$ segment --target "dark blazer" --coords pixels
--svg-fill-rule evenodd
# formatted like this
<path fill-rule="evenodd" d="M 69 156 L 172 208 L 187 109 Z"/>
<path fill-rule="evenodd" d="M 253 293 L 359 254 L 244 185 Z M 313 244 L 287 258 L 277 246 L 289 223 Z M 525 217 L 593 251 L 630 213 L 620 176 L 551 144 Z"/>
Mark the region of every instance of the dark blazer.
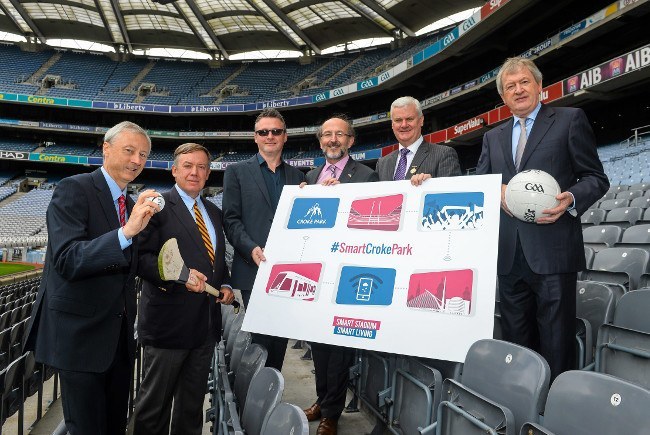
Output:
<path fill-rule="evenodd" d="M 559 108 L 542 105 L 528 138 L 521 162 L 521 170 L 536 169 L 545 171 L 556 179 L 562 191 L 569 191 L 574 195 L 576 210 L 579 216 L 608 191 L 609 183 L 597 154 L 594 134 L 583 111 L 575 108 Z M 576 272 L 585 268 L 585 260 L 580 219 L 565 212 L 555 223 L 542 225 L 523 222 L 501 211 L 499 243 L 498 274 L 508 274 L 512 268 L 518 233 L 526 260 L 533 271 L 539 274 L 551 274 Z M 489 131 L 484 135 L 482 152 L 476 170 L 477 174 L 502 174 L 502 183 L 507 184 L 517 172 L 512 157 L 512 138 L 513 118 Z"/>
<path fill-rule="evenodd" d="M 409 179 L 415 174 L 426 173 L 430 174 L 433 178 L 455 176 L 461 175 L 459 160 L 456 151 L 452 148 L 448 146 L 423 142 L 418 149 L 411 164 L 407 169 L 405 179 Z M 394 176 L 396 166 L 399 153 L 399 147 L 398 149 L 383 157 L 378 160 L 376 170 L 381 181 L 392 181 Z"/>
<path fill-rule="evenodd" d="M 208 283 L 217 289 L 230 282 L 228 270 L 225 261 L 225 239 L 223 231 L 221 210 L 208 200 L 202 200 L 216 233 L 215 263 L 213 267 L 193 216 L 183 202 L 175 186 L 170 191 L 163 194 L 166 206 L 162 211 L 154 215 L 147 226 L 140 235 L 140 239 L 138 275 L 144 279 L 142 289 L 138 322 L 138 337 L 142 344 L 159 348 L 176 349 L 191 349 L 201 346 L 205 341 L 209 330 L 218 339 L 221 326 L 221 310 L 214 297 L 206 293 L 196 293 L 188 291 L 185 285 L 162 281 L 157 268 L 158 254 L 164 242 L 171 238 L 177 239 L 180 252 L 188 268 L 196 269 L 208 277 Z"/>
<path fill-rule="evenodd" d="M 379 181 L 379 177 L 377 173 L 367 166 L 354 160 L 350 157 L 338 179 L 342 183 L 370 182 Z M 326 165 L 324 164 L 319 167 L 311 170 L 306 174 L 306 180 L 308 184 L 316 184 L 317 181 L 322 171 Z"/>
<path fill-rule="evenodd" d="M 73 371 L 102 373 L 107 370 L 114 358 L 125 311 L 127 318 L 127 335 L 129 357 L 134 358 L 135 342 L 133 338 L 133 328 L 136 312 L 136 296 L 134 286 L 138 246 L 136 237 L 130 247 L 122 251 L 118 239 L 119 219 L 107 184 L 101 169 L 88 174 L 82 174 L 63 179 L 56 188 L 47 211 L 47 225 L 49 238 L 43 275 L 28 330 L 28 337 L 25 348 L 31 350 L 35 349 L 36 360 L 56 368 Z M 130 213 L 134 203 L 127 195 L 127 209 Z"/>
<path fill-rule="evenodd" d="M 252 290 L 258 268 L 251 257 L 251 252 L 256 246 L 265 247 L 275 212 L 272 207 L 270 198 L 256 155 L 247 160 L 227 167 L 224 176 L 224 191 L 223 198 L 224 224 L 226 235 L 234 248 L 232 271 L 232 282 L 234 287 L 246 291 Z M 305 180 L 304 174 L 297 169 L 285 163 L 285 185 L 297 185 Z"/>

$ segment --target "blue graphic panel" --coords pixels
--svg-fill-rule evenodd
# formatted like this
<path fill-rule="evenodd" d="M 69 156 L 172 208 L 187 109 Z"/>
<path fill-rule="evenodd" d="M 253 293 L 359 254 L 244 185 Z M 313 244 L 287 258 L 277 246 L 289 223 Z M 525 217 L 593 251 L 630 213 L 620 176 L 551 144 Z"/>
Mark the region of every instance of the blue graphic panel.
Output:
<path fill-rule="evenodd" d="M 287 227 L 289 229 L 329 228 L 333 228 L 335 224 L 340 200 L 337 198 L 295 198 L 293 204 Z"/>
<path fill-rule="evenodd" d="M 425 195 L 421 218 L 421 229 L 426 231 L 447 230 L 463 230 L 474 229 L 482 227 L 483 217 L 484 196 L 483 192 L 460 192 L 456 193 L 447 193 L 429 194 Z"/>
<path fill-rule="evenodd" d="M 376 268 L 349 266 L 344 266 L 341 271 L 336 298 L 336 304 L 357 305 L 390 305 L 392 302 L 396 273 L 395 269 L 389 268 Z"/>

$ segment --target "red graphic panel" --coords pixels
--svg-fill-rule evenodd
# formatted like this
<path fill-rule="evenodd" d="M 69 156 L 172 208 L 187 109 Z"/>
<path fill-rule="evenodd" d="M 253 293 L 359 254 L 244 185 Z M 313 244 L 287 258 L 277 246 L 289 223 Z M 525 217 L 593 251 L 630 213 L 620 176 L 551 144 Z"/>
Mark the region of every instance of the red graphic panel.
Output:
<path fill-rule="evenodd" d="M 349 228 L 390 231 L 396 231 L 399 229 L 403 199 L 403 194 L 361 199 L 353 201 L 350 210 L 347 227 Z"/>
<path fill-rule="evenodd" d="M 298 264 L 276 264 L 272 268 L 266 288 L 266 293 L 270 295 L 309 301 L 314 301 L 318 288 L 318 284 L 322 267 L 322 263 L 302 263 Z"/>
<path fill-rule="evenodd" d="M 409 283 L 407 302 L 407 307 L 435 311 L 449 314 L 466 315 L 471 314 L 472 307 L 471 303 L 473 293 L 474 271 L 469 269 L 461 270 L 429 272 L 412 274 Z"/>

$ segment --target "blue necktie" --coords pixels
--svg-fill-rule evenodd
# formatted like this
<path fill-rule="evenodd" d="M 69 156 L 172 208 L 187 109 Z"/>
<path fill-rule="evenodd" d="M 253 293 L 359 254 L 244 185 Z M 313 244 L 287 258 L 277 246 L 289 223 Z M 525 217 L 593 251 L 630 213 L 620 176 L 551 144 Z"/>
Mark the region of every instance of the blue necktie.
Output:
<path fill-rule="evenodd" d="M 410 151 L 406 148 L 404 148 L 399 152 L 401 153 L 399 162 L 393 179 L 397 181 L 398 180 L 405 180 L 407 161 L 407 155 Z"/>

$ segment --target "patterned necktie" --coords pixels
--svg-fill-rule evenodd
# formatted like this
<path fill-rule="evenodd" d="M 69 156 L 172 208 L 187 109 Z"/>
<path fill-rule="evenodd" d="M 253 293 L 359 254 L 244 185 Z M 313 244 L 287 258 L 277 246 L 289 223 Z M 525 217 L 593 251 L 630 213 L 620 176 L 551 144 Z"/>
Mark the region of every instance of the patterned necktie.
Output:
<path fill-rule="evenodd" d="M 403 148 L 400 152 L 400 159 L 393 179 L 397 181 L 398 180 L 405 180 L 407 161 L 407 155 L 410 151 L 406 148 Z"/>
<path fill-rule="evenodd" d="M 118 199 L 119 212 L 119 216 L 120 226 L 123 227 L 126 225 L 126 215 L 125 196 L 122 194 Z"/>
<path fill-rule="evenodd" d="M 206 247 L 211 264 L 214 264 L 215 255 L 210 236 L 198 205 L 196 200 L 193 207 L 196 223 L 205 246 Z"/>
<path fill-rule="evenodd" d="M 526 122 L 526 118 L 519 118 L 520 127 L 520 134 L 517 145 L 516 149 L 515 158 L 515 166 L 518 172 L 519 170 L 521 161 L 527 140 Z"/>
<path fill-rule="evenodd" d="M 336 175 L 336 169 L 337 169 L 335 165 L 330 165 L 329 169 L 331 173 L 331 177 L 333 178 L 337 178 Z"/>

